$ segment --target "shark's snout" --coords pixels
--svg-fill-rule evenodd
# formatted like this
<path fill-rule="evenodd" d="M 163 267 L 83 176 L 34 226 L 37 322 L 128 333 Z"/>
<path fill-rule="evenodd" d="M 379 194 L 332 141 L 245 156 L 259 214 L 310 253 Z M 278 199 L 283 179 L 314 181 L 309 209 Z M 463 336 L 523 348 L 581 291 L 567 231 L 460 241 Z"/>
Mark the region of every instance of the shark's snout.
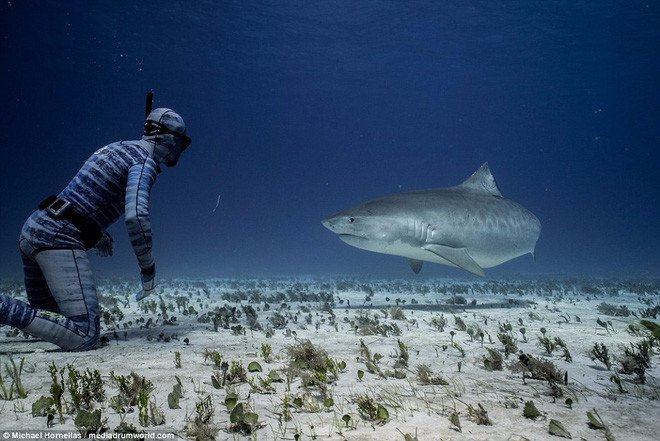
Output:
<path fill-rule="evenodd" d="M 322 220 L 321 224 L 333 233 L 339 236 L 339 238 L 345 241 L 350 240 L 352 241 L 356 239 L 365 239 L 365 233 L 356 227 L 356 218 L 351 215 L 342 212 L 342 213 L 332 215 Z"/>
<path fill-rule="evenodd" d="M 325 218 L 321 223 L 325 227 L 334 233 L 339 234 L 343 232 L 343 227 L 345 227 L 342 216 L 334 214 Z"/>

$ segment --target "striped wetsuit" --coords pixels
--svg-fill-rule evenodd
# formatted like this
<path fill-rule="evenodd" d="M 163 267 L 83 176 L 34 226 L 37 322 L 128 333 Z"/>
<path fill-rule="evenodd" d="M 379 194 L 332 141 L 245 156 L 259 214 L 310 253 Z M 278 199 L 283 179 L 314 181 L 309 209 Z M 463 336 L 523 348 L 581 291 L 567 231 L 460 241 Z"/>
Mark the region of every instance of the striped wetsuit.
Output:
<path fill-rule="evenodd" d="M 74 208 L 96 222 L 103 231 L 116 221 L 122 214 L 126 213 L 126 226 L 141 268 L 145 268 L 153 264 L 151 253 L 151 232 L 149 216 L 149 195 L 156 178 L 157 165 L 149 156 L 147 151 L 140 141 L 124 141 L 108 145 L 95 152 L 85 163 L 59 196 L 73 204 Z M 39 210 L 33 213 L 24 225 L 21 238 L 29 241 L 31 245 L 37 249 L 66 247 L 84 249 L 79 232 L 74 226 L 65 221 L 54 220 L 43 211 Z"/>
<path fill-rule="evenodd" d="M 26 289 L 29 305 L 0 293 L 0 324 L 8 324 L 68 350 L 83 350 L 96 346 L 99 338 L 99 307 L 85 246 L 76 227 L 66 220 L 55 220 L 42 209 L 33 213 L 24 224 L 19 241 L 24 267 Z M 123 141 L 108 145 L 95 152 L 58 196 L 72 203 L 76 211 L 97 223 L 103 231 L 125 213 L 126 227 L 140 267 L 144 269 L 153 266 L 149 203 L 150 191 L 155 181 L 158 168 L 144 141 Z"/>

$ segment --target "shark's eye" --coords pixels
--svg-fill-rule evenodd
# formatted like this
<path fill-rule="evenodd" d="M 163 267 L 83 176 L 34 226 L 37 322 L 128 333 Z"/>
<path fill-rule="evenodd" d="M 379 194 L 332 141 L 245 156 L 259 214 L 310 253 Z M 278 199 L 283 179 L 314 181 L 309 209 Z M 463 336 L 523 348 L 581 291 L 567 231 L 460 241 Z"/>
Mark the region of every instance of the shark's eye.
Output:
<path fill-rule="evenodd" d="M 350 223 L 352 223 L 356 220 L 352 217 L 350 217 L 349 220 Z"/>

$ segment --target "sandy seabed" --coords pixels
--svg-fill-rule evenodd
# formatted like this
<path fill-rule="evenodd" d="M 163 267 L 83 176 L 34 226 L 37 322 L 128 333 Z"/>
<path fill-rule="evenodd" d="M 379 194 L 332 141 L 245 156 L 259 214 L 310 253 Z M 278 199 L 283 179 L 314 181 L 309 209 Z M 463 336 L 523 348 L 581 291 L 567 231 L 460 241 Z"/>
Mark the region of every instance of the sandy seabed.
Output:
<path fill-rule="evenodd" d="M 196 405 L 210 396 L 214 416 L 205 419 L 206 429 L 218 439 L 441 440 L 524 440 L 561 439 L 549 433 L 550 420 L 558 420 L 573 439 L 655 440 L 660 436 L 658 344 L 653 345 L 642 385 L 637 374 L 623 372 L 624 347 L 651 337 L 639 324 L 641 311 L 658 312 L 658 282 L 574 281 L 501 281 L 475 282 L 448 280 L 392 281 L 284 279 L 245 280 L 179 280 L 161 283 L 159 296 L 144 300 L 140 306 L 131 298 L 136 286 L 120 282 L 104 282 L 98 287 L 104 312 L 103 347 L 86 353 L 52 352 L 53 346 L 3 327 L 0 339 L 3 364 L 26 358 L 21 379 L 28 397 L 0 401 L 0 430 L 41 430 L 78 432 L 69 391 L 64 391 L 65 410 L 48 429 L 46 416 L 32 416 L 31 408 L 40 396 L 51 396 L 50 363 L 62 368 L 69 364 L 79 370 L 99 370 L 106 394 L 100 402 L 92 401 L 91 409 L 99 409 L 109 434 L 121 423 L 137 430 L 186 438 L 195 435 Z M 126 375 L 133 371 L 153 383 L 147 402 L 164 414 L 164 424 L 140 423 L 139 406 L 124 406 L 120 412 L 110 403 L 119 390 L 109 374 Z M 308 339 L 314 350 L 331 360 L 322 376 L 297 361 L 290 348 L 300 347 Z M 553 362 L 562 379 L 533 378 L 520 367 L 520 354 Z M 234 391 L 240 404 L 257 415 L 256 423 L 242 428 L 231 422 L 225 400 Z M 262 372 L 245 372 L 248 381 L 222 385 L 223 369 L 219 357 L 230 364 L 233 360 L 246 368 L 256 360 Z M 509 335 L 517 348 L 503 360 L 503 370 L 488 370 L 484 362 L 491 348 L 505 356 L 505 349 L 497 334 Z M 468 301 L 454 312 L 411 310 L 410 306 L 443 304 Z M 589 355 L 595 343 L 605 343 L 611 358 L 611 369 Z M 528 307 L 479 309 L 481 304 L 506 302 L 513 298 L 532 302 Z M 171 409 L 167 399 L 179 377 L 182 384 L 178 409 Z M 595 408 L 608 430 L 589 427 L 587 412 Z M 427 365 L 436 381 L 448 384 L 426 384 L 418 375 L 419 365 Z M 523 408 L 531 400 L 542 415 L 532 420 L 523 416 Z M 366 401 L 387 411 L 370 414 L 357 406 Z M 542 336 L 562 341 L 548 351 L 539 343 Z M 5 288 L 19 296 L 24 295 L 19 285 L 6 282 Z M 470 414 L 481 406 L 491 424 Z M 265 343 L 272 347 L 272 356 L 264 358 L 261 346 Z M 272 370 L 285 382 L 271 382 L 266 379 Z M 603 302 L 627 308 L 610 310 L 599 307 Z M 370 351 L 373 366 L 360 348 L 362 341 Z M 345 309 L 350 306 L 375 305 L 383 308 Z M 256 314 L 256 320 L 242 307 L 250 305 Z M 460 421 L 460 431 L 450 419 L 452 415 Z M 180 367 L 175 366 L 175 352 L 180 353 Z M 3 368 L 4 384 L 12 383 Z M 442 316 L 447 320 L 443 330 L 439 329 Z M 622 393 L 612 376 L 621 380 Z M 477 308 L 468 305 L 475 299 Z"/>

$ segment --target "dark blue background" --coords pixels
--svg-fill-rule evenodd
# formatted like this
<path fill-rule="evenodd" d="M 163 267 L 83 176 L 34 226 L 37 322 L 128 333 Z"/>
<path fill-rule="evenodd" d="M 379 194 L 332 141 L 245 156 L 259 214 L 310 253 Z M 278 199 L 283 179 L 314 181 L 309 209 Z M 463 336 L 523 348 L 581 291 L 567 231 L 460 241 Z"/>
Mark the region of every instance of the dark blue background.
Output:
<path fill-rule="evenodd" d="M 342 243 L 319 223 L 325 215 L 367 199 L 397 191 L 455 185 L 488 160 L 504 195 L 526 206 L 540 218 L 543 226 L 536 265 L 526 256 L 489 271 L 490 275 L 537 273 L 659 275 L 658 144 L 658 53 L 660 21 L 656 2 L 469 2 L 302 2 L 61 2 L 3 1 L 0 13 L 0 91 L 1 201 L 0 274 L 19 275 L 21 268 L 16 243 L 21 224 L 42 197 L 60 190 L 92 151 L 112 141 L 137 138 L 141 130 L 144 92 L 153 87 L 158 105 L 176 108 L 186 119 L 194 143 L 176 169 L 168 169 L 158 179 L 152 202 L 156 258 L 161 274 L 201 276 L 353 273 L 413 277 L 403 259 L 356 250 Z M 94 263 L 102 274 L 136 275 L 136 267 L 121 221 L 111 229 L 118 243 L 117 257 Z M 464 274 L 439 265 L 426 265 L 423 275 Z M 219 194 L 221 207 L 211 215 Z"/>

